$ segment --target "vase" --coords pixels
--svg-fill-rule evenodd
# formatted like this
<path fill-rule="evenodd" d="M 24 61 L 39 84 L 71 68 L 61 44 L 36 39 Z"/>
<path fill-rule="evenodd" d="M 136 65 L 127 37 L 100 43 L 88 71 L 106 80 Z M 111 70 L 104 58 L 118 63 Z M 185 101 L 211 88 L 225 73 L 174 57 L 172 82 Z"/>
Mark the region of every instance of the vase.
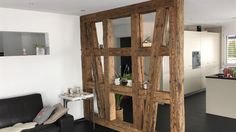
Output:
<path fill-rule="evenodd" d="M 120 78 L 115 78 L 114 83 L 116 85 L 120 85 Z"/>
<path fill-rule="evenodd" d="M 45 55 L 45 48 L 42 48 L 36 47 L 36 55 Z"/>
<path fill-rule="evenodd" d="M 127 86 L 132 87 L 132 80 L 127 80 Z"/>
<path fill-rule="evenodd" d="M 119 109 L 121 110 L 116 110 L 116 119 L 119 120 L 123 121 L 123 109 Z"/>

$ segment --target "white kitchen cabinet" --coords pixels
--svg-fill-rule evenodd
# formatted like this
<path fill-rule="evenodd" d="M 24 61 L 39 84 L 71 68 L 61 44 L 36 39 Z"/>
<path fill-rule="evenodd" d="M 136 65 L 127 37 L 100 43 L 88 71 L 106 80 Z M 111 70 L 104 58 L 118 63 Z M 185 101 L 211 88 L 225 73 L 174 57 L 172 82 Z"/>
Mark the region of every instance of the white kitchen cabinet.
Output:
<path fill-rule="evenodd" d="M 200 90 L 203 88 L 206 88 L 205 79 L 205 75 L 215 74 L 219 72 L 220 64 L 220 34 L 218 33 L 203 32 L 189 31 L 185 31 L 184 34 L 184 81 L 185 94 L 186 94 Z M 164 69 L 163 70 L 163 89 L 166 91 L 170 90 L 169 89 L 169 68 L 166 66 L 169 65 L 169 60 L 165 58 L 163 64 Z M 194 51 L 200 51 L 201 57 L 201 67 L 200 67 L 196 69 L 192 69 L 192 52 Z"/>

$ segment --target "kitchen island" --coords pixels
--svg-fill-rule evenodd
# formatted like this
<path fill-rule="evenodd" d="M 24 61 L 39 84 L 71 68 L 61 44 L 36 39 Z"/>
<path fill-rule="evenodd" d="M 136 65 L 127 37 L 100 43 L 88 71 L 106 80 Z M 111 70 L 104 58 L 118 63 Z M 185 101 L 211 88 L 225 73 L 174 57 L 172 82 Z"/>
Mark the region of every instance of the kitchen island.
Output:
<path fill-rule="evenodd" d="M 226 78 L 221 74 L 214 74 L 216 75 L 206 76 L 206 113 L 216 115 L 225 117 L 232 118 L 236 119 L 236 78 Z"/>

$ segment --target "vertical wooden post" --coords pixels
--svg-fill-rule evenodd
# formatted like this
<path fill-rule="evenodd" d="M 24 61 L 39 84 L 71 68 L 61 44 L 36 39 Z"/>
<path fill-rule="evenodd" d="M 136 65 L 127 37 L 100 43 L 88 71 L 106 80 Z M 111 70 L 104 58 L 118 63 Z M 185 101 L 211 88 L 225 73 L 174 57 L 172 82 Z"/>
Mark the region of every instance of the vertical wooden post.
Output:
<path fill-rule="evenodd" d="M 134 126 L 139 129 L 141 130 L 142 128 L 143 115 L 144 107 L 144 100 L 140 98 L 138 94 L 140 89 L 142 88 L 143 78 L 143 70 L 142 65 L 143 65 L 141 60 L 142 58 L 138 56 L 136 50 L 140 48 L 141 46 L 141 35 L 142 37 L 141 27 L 140 27 L 142 22 L 140 18 L 141 18 L 139 13 L 136 13 L 131 16 L 131 41 L 132 63 L 132 81 L 133 81 L 132 86 L 132 90 L 133 110 L 133 114 Z M 137 114 L 138 113 L 140 114 Z"/>
<path fill-rule="evenodd" d="M 87 24 L 87 37 L 89 42 L 89 46 L 91 54 L 91 64 L 93 68 L 93 72 L 95 85 L 95 89 L 97 100 L 98 109 L 99 113 L 98 114 L 100 118 L 104 118 L 105 116 L 105 110 L 104 97 L 105 99 L 104 92 L 104 88 L 102 88 L 100 84 L 103 84 L 104 82 L 104 77 L 102 71 L 101 57 L 99 56 L 95 56 L 94 48 L 97 48 L 98 46 L 97 34 L 96 29 L 95 23 L 94 22 L 90 23 L 92 22 L 88 23 Z"/>
<path fill-rule="evenodd" d="M 91 61 L 89 56 L 85 56 L 83 52 L 87 50 L 86 45 L 88 44 L 87 39 L 86 23 L 85 23 L 81 20 L 80 24 L 81 30 L 81 45 L 82 57 L 81 55 L 82 63 L 82 69 L 83 73 L 82 71 L 83 87 L 83 91 L 87 92 L 91 92 L 91 89 L 89 89 L 86 87 L 86 83 L 90 81 L 92 81 L 91 65 Z M 93 111 L 91 105 L 93 105 L 93 102 L 90 100 L 85 100 L 84 103 L 84 115 L 87 120 L 91 120 L 90 112 L 91 113 Z"/>
<path fill-rule="evenodd" d="M 143 129 L 144 131 L 153 132 L 155 131 L 156 125 L 157 112 L 158 102 L 153 102 L 152 99 L 154 96 L 154 92 L 158 92 L 160 89 L 161 80 L 162 62 L 163 57 L 159 55 L 160 50 L 163 43 L 164 30 L 165 22 L 165 8 L 161 8 L 156 11 L 155 25 L 154 28 L 153 40 L 151 54 L 149 70 L 149 75 L 150 85 L 148 88 L 148 93 L 146 101 L 144 117 L 144 125 Z"/>
<path fill-rule="evenodd" d="M 171 8 L 170 27 L 171 35 L 170 56 L 170 91 L 172 99 L 171 100 L 171 132 L 185 132 L 185 122 L 184 97 L 184 76 L 183 78 L 184 73 L 183 69 L 184 69 L 183 53 L 184 33 L 184 0 L 175 0 L 174 3 L 174 8 Z"/>
<path fill-rule="evenodd" d="M 114 58 L 113 56 L 109 56 L 109 48 L 113 47 L 113 40 L 112 23 L 110 19 L 108 19 L 103 21 L 103 37 L 105 54 L 104 59 L 104 76 L 105 74 L 104 78 L 105 82 L 104 81 L 105 95 L 108 98 L 106 99 L 105 100 L 105 111 L 106 119 L 108 120 L 112 120 L 116 119 L 115 99 L 115 94 L 111 92 L 111 86 L 113 83 L 113 81 L 115 74 Z"/>

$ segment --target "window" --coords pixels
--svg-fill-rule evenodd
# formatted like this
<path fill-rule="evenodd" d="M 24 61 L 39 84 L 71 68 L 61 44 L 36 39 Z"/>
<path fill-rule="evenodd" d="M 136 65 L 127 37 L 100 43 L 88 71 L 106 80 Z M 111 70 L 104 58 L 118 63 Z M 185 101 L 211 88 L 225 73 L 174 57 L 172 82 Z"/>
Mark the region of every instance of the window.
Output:
<path fill-rule="evenodd" d="M 226 54 L 226 63 L 229 64 L 236 64 L 236 35 L 228 35 L 227 38 L 226 51 L 227 49 Z"/>

